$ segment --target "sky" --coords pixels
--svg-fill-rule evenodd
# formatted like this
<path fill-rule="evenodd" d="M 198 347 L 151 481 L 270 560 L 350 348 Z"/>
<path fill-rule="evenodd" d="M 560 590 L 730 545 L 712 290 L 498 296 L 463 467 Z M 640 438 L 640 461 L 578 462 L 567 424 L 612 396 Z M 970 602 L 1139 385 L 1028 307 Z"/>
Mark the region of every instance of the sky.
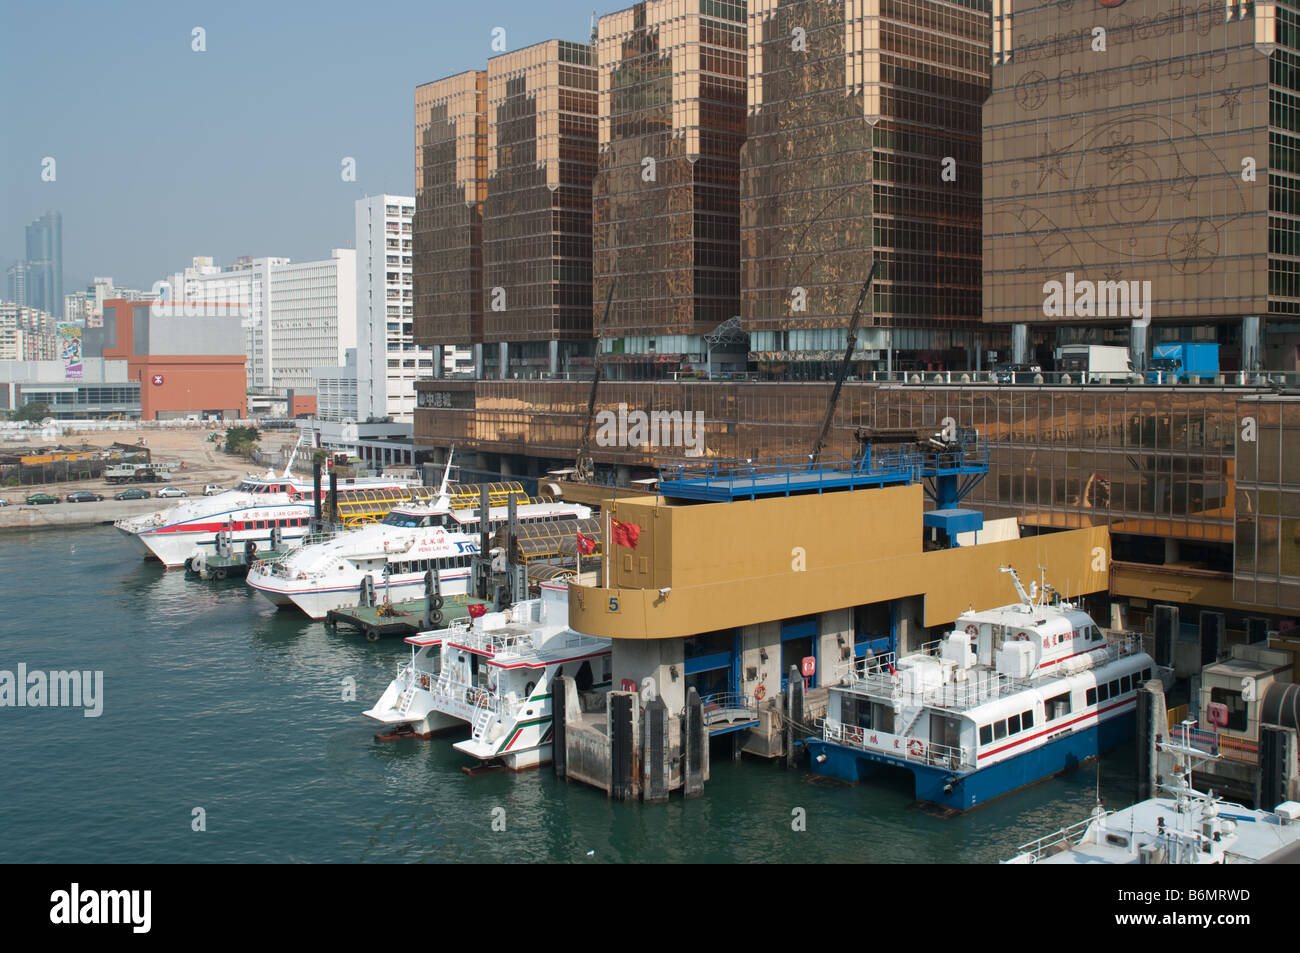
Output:
<path fill-rule="evenodd" d="M 321 259 L 354 241 L 354 201 L 369 194 L 413 194 L 414 164 L 413 99 L 416 85 L 486 64 L 495 28 L 503 28 L 506 51 L 549 39 L 588 40 L 594 0 L 464 2 L 338 2 L 334 0 L 197 3 L 186 0 L 127 0 L 123 3 L 5 0 L 0 6 L 0 86 L 6 93 L 0 112 L 0 270 L 25 256 L 24 227 L 51 208 L 63 213 L 64 293 L 80 290 L 95 276 L 113 276 L 118 287 L 145 288 L 204 254 L 226 266 L 242 255 Z M 344 158 L 355 159 L 356 181 L 342 180 Z M 632 5 L 616 0 L 593 9 L 600 15 Z M 203 28 L 205 52 L 194 51 L 194 28 Z M 53 158 L 54 181 L 43 181 L 47 157 Z"/>

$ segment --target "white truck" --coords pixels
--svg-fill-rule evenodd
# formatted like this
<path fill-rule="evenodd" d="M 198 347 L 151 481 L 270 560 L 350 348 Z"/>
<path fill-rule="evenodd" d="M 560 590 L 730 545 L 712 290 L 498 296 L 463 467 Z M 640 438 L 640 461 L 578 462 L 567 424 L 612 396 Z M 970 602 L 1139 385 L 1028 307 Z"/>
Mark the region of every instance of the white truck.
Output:
<path fill-rule="evenodd" d="M 1128 348 L 1119 346 L 1072 344 L 1059 347 L 1056 354 L 1056 369 L 1058 373 L 1068 373 L 1074 381 L 1082 383 L 1125 383 L 1129 381 L 1133 371 Z"/>

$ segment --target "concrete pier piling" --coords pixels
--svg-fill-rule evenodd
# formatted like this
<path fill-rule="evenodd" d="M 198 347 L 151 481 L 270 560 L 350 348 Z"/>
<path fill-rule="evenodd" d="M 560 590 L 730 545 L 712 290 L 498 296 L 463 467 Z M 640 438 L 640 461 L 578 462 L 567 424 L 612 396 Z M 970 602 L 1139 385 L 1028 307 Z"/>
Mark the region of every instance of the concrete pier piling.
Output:
<path fill-rule="evenodd" d="M 802 740 L 803 733 L 797 728 L 804 723 L 805 702 L 804 695 L 804 681 L 797 666 L 791 665 L 788 676 L 788 688 L 786 694 L 785 763 L 788 768 L 796 765 L 797 742 Z"/>
<path fill-rule="evenodd" d="M 640 711 L 637 694 L 628 692 L 610 692 L 607 713 L 608 734 L 610 745 L 608 794 L 614 799 L 619 801 L 635 799 L 640 795 L 641 767 L 639 752 L 640 730 Z"/>
<path fill-rule="evenodd" d="M 682 752 L 683 758 L 682 789 L 684 798 L 698 797 L 702 793 L 707 774 L 708 743 L 703 714 L 703 705 L 695 687 L 688 689 L 682 724 Z"/>
<path fill-rule="evenodd" d="M 1300 800 L 1300 773 L 1297 769 L 1297 753 L 1300 749 L 1296 729 L 1275 725 L 1261 724 L 1259 731 L 1259 770 L 1257 775 L 1256 804 L 1260 809 L 1273 811 L 1279 803 L 1290 800 Z"/>
<path fill-rule="evenodd" d="M 643 716 L 643 745 L 644 765 L 643 769 L 644 785 L 643 799 L 648 803 L 663 803 L 668 801 L 669 795 L 672 751 L 669 742 L 669 714 L 667 706 L 660 697 L 656 697 L 646 704 Z"/>
<path fill-rule="evenodd" d="M 552 684 L 553 733 L 552 738 L 552 766 L 555 777 L 567 780 L 567 761 L 569 710 L 569 701 L 577 691 L 572 679 L 562 676 L 555 679 Z"/>
<path fill-rule="evenodd" d="M 1161 771 L 1160 758 L 1157 747 L 1168 739 L 1167 709 L 1163 685 L 1159 679 L 1151 679 L 1142 685 L 1137 694 L 1136 729 L 1138 768 L 1136 801 L 1142 801 L 1157 795 Z"/>

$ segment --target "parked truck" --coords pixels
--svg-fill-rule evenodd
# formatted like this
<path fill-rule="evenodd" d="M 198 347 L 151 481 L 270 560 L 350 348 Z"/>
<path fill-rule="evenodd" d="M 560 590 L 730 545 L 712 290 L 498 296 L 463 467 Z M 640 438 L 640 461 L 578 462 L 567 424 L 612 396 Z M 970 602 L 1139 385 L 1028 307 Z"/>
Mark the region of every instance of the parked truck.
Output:
<path fill-rule="evenodd" d="M 1155 345 L 1146 373 L 1146 383 L 1184 383 L 1194 378 L 1212 378 L 1219 373 L 1219 345 L 1213 343 L 1172 342 Z"/>
<path fill-rule="evenodd" d="M 1057 361 L 1056 368 L 1058 372 L 1070 374 L 1073 379 L 1081 383 L 1120 383 L 1127 382 L 1133 370 L 1127 347 L 1083 344 L 1072 344 L 1059 347 L 1056 356 Z"/>
<path fill-rule="evenodd" d="M 139 463 L 137 464 L 124 464 L 106 468 L 103 473 L 103 478 L 107 483 L 112 484 L 165 481 L 171 478 L 174 465 L 169 463 Z"/>

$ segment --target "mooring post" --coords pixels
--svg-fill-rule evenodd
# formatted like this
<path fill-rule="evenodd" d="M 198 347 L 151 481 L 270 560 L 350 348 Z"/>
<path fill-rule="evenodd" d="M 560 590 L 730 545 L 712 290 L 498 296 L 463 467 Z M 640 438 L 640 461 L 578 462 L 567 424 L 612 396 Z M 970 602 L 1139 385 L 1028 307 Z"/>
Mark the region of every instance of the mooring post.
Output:
<path fill-rule="evenodd" d="M 787 709 L 786 713 L 785 750 L 785 765 L 792 768 L 796 762 L 796 742 L 802 740 L 803 734 L 801 728 L 804 718 L 804 681 L 798 667 L 793 665 L 789 669 L 786 697 Z"/>
<path fill-rule="evenodd" d="M 1157 679 L 1151 679 L 1142 685 L 1138 692 L 1137 713 L 1137 751 L 1138 763 L 1136 800 L 1141 801 L 1151 798 L 1158 792 L 1159 776 L 1159 763 L 1158 746 L 1167 740 L 1169 728 L 1163 684 Z"/>

